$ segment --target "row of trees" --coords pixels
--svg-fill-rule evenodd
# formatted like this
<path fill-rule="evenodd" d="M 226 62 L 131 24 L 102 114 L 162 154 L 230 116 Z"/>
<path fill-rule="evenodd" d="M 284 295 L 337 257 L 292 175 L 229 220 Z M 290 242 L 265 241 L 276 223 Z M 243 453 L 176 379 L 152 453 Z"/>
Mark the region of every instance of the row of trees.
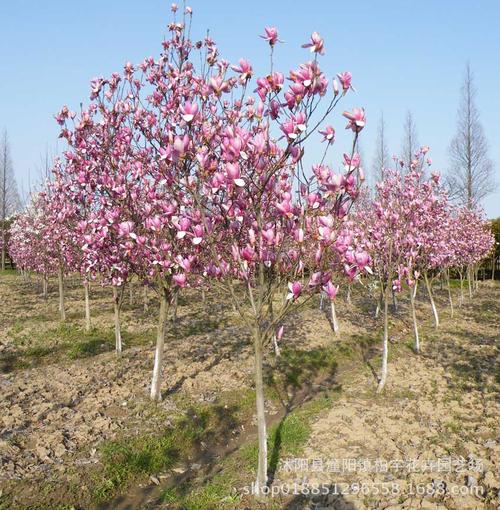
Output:
<path fill-rule="evenodd" d="M 254 349 L 259 455 L 255 492 L 264 492 L 267 482 L 267 438 L 264 395 L 263 358 L 265 350 L 282 336 L 288 314 L 320 292 L 331 301 L 332 319 L 336 325 L 334 304 L 339 287 L 374 278 L 378 284 L 385 325 L 380 390 L 387 379 L 388 296 L 409 287 L 413 296 L 422 274 L 431 297 L 432 279 L 454 268 L 474 281 L 474 268 L 492 247 L 485 221 L 474 210 L 450 208 L 437 176 L 425 181 L 421 171 L 427 148 L 421 148 L 409 163 L 408 174 L 386 170 L 373 200 L 362 192 L 364 176 L 357 148 L 358 138 L 365 125 L 365 110 L 358 108 L 341 113 L 353 135 L 352 147 L 335 170 L 325 164 L 336 137 L 331 122 L 338 104 L 351 88 L 351 73 L 341 72 L 330 82 L 320 68 L 320 58 L 325 52 L 323 39 L 315 32 L 304 45 L 313 57 L 285 75 L 274 68 L 274 52 L 279 40 L 277 28 L 267 27 L 262 35 L 270 50 L 270 69 L 255 79 L 252 64 L 244 59 L 233 65 L 221 58 L 213 39 L 190 41 L 192 11 L 189 7 L 179 15 L 174 5 L 174 18 L 159 59 L 147 58 L 137 66 L 127 62 L 122 72 L 92 81 L 90 104 L 77 115 L 65 106 L 56 117 L 68 147 L 53 169 L 53 178 L 11 229 L 10 251 L 20 268 L 44 275 L 58 274 L 61 318 L 65 320 L 64 277 L 71 273 L 81 273 L 86 295 L 86 325 L 90 327 L 88 284 L 93 279 L 113 288 L 117 355 L 121 353 L 120 309 L 126 284 L 134 279 L 155 290 L 160 301 L 151 393 L 153 401 L 161 398 L 163 354 L 169 310 L 185 287 L 224 290 L 250 333 Z M 320 162 L 308 171 L 303 159 L 312 139 L 320 136 L 325 147 Z M 415 318 L 416 350 L 419 346 Z"/>
<path fill-rule="evenodd" d="M 4 271 L 6 264 L 8 240 L 9 220 L 21 207 L 21 202 L 13 169 L 7 132 L 4 131 L 0 140 L 0 233 L 0 248 L 1 252 L 0 267 Z"/>
<path fill-rule="evenodd" d="M 497 184 L 494 177 L 494 165 L 488 154 L 488 145 L 476 103 L 477 91 L 471 66 L 467 63 L 457 114 L 457 127 L 449 147 L 449 168 L 446 175 L 445 184 L 451 199 L 459 205 L 465 205 L 470 209 L 478 207 L 484 198 L 495 190 Z M 386 124 L 382 112 L 377 129 L 377 134 L 372 169 L 375 180 L 381 179 L 383 171 L 387 166 L 390 158 L 386 131 Z M 412 160 L 419 146 L 416 124 L 412 112 L 408 111 L 404 120 L 401 153 L 401 158 L 404 164 L 403 168 L 409 169 Z"/>

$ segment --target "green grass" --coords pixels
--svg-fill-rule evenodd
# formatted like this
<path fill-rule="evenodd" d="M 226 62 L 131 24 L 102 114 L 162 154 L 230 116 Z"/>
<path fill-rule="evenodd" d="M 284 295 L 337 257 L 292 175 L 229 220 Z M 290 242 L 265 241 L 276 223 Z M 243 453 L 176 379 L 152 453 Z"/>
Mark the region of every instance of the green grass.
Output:
<path fill-rule="evenodd" d="M 0 276 L 10 276 L 8 275 L 16 276 L 18 273 L 16 269 L 8 268 L 7 268 L 3 270 L 0 269 Z"/>
<path fill-rule="evenodd" d="M 119 441 L 114 441 L 103 444 L 100 450 L 103 469 L 96 478 L 96 484 L 93 489 L 93 496 L 99 501 L 105 500 L 112 496 L 116 489 L 122 487 L 135 476 L 153 474 L 172 467 L 178 458 L 179 452 L 174 434 L 169 431 L 157 437 L 145 436 Z"/>
<path fill-rule="evenodd" d="M 236 488 L 246 485 L 254 478 L 254 472 L 257 464 L 258 446 L 255 440 L 238 450 L 233 456 L 228 458 L 223 462 L 222 470 L 205 485 L 195 489 L 183 487 L 166 491 L 163 501 L 176 502 L 179 508 L 190 510 L 223 510 L 234 508 L 234 504 L 239 498 L 235 491 Z M 310 436 L 312 423 L 320 412 L 331 407 L 334 396 L 322 395 L 308 402 L 288 415 L 278 424 L 270 428 L 268 436 L 268 459 L 270 471 L 275 471 L 279 464 L 279 460 L 287 456 L 300 454 Z"/>
<path fill-rule="evenodd" d="M 218 437 L 221 431 L 227 428 L 227 420 L 221 421 L 220 416 L 221 410 L 227 411 L 228 404 L 194 407 L 183 417 L 178 419 L 172 428 L 155 438 L 150 437 L 110 443 L 103 450 L 102 457 L 103 469 L 101 475 L 101 483 L 94 491 L 94 497 L 98 500 L 108 499 L 121 488 L 139 476 L 155 474 L 175 465 L 176 461 L 187 456 L 200 441 Z M 256 441 L 252 441 L 221 461 L 217 464 L 218 472 L 206 481 L 192 480 L 162 490 L 160 499 L 169 509 L 186 510 L 228 510 L 235 507 L 240 497 L 236 489 L 247 484 L 254 478 L 258 451 Z M 268 441 L 269 463 L 270 470 L 275 470 L 280 459 L 287 456 L 299 454 L 310 436 L 312 420 L 322 411 L 331 407 L 334 396 L 321 395 L 288 414 L 280 423 L 270 428 Z M 246 394 L 242 400 L 244 408 L 255 402 Z M 229 403 L 233 395 L 229 392 L 226 396 Z M 236 409 L 233 414 L 237 416 L 241 409 Z M 236 426 L 236 421 L 229 428 Z"/>
<path fill-rule="evenodd" d="M 273 386 L 280 382 L 287 387 L 300 388 L 320 374 L 334 374 L 337 369 L 337 353 L 332 349 L 323 349 L 306 350 L 296 349 L 284 349 L 279 357 L 276 361 L 276 366 L 266 374 L 266 386 Z"/>
<path fill-rule="evenodd" d="M 191 406 L 184 415 L 175 419 L 173 425 L 164 429 L 158 435 L 148 434 L 130 438 L 126 437 L 119 440 L 106 442 L 101 445 L 100 450 L 102 468 L 94 476 L 93 499 L 99 501 L 109 500 L 116 492 L 138 478 L 161 473 L 171 468 L 182 458 L 186 458 L 199 449 L 201 442 L 212 442 L 235 428 L 239 423 L 235 416 L 235 409 L 226 405 L 208 405 Z"/>

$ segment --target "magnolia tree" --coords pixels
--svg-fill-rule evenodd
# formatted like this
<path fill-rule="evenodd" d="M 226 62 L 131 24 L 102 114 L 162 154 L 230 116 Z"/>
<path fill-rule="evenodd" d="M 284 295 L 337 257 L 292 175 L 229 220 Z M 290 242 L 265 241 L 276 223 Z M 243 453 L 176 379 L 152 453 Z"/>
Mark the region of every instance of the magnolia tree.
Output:
<path fill-rule="evenodd" d="M 34 197 L 31 204 L 27 210 L 17 218 L 16 222 L 11 227 L 12 235 L 10 243 L 10 250 L 13 258 L 18 266 L 42 275 L 44 294 L 46 296 L 48 276 L 57 273 L 59 285 L 59 307 L 61 320 L 66 320 L 64 286 L 64 275 L 69 272 L 74 265 L 77 257 L 77 251 L 74 241 L 73 232 L 70 224 L 65 221 L 66 210 L 58 199 L 56 184 L 52 183 Z"/>
<path fill-rule="evenodd" d="M 431 230 L 436 227 L 431 210 L 436 204 L 435 188 L 439 179 L 434 175 L 431 180 L 424 182 L 422 178 L 422 171 L 415 168 L 422 168 L 422 160 L 428 149 L 423 148 L 417 155 L 410 169 L 404 175 L 398 170 L 385 170 L 383 179 L 376 187 L 376 195 L 373 203 L 365 203 L 365 207 L 356 211 L 356 235 L 365 239 L 366 246 L 372 260 L 372 267 L 380 288 L 384 322 L 382 364 L 378 387 L 379 393 L 384 388 L 388 372 L 389 302 L 392 292 L 400 292 L 405 281 L 410 288 L 410 294 L 415 336 L 415 349 L 419 350 L 419 341 L 414 302 L 416 285 L 428 250 L 431 245 Z"/>
<path fill-rule="evenodd" d="M 463 284 L 466 277 L 468 281 L 469 297 L 472 298 L 473 292 L 476 286 L 477 274 L 477 269 L 481 260 L 485 258 L 491 251 L 494 245 L 494 240 L 489 223 L 485 220 L 483 211 L 471 209 L 465 207 L 461 207 L 454 210 L 451 230 L 453 238 L 454 254 L 451 264 L 453 265 L 459 274 L 461 295 L 460 303 L 462 304 L 464 300 Z"/>
<path fill-rule="evenodd" d="M 359 158 L 355 152 L 357 136 L 365 125 L 364 110 L 343 113 L 354 134 L 353 150 L 345 157 L 346 167 L 344 174 L 336 174 L 323 164 L 321 171 L 307 172 L 302 162 L 307 140 L 321 132 L 328 149 L 332 144 L 335 130 L 325 122 L 340 99 L 350 88 L 351 74 L 341 72 L 331 89 L 317 59 L 324 52 L 323 41 L 316 33 L 306 45 L 315 57 L 289 73 L 290 86 L 286 88 L 284 74 L 273 69 L 273 53 L 279 37 L 276 28 L 267 28 L 263 36 L 271 51 L 271 70 L 252 84 L 253 68 L 244 58 L 233 66 L 219 57 L 215 43 L 209 38 L 193 44 L 187 36 L 191 13 L 188 7 L 182 21 L 170 24 L 171 38 L 164 42 L 165 51 L 157 62 L 147 58 L 139 67 L 141 78 L 131 78 L 137 69 L 130 65 L 125 69 L 138 97 L 146 79 L 147 101 L 134 108 L 134 123 L 150 152 L 152 177 L 164 192 L 170 208 L 164 211 L 163 220 L 174 228 L 175 242 L 162 252 L 169 256 L 170 264 L 160 277 L 162 307 L 168 307 L 171 284 L 182 287 L 203 279 L 226 291 L 252 335 L 255 354 L 255 378 L 259 440 L 259 457 L 255 492 L 262 493 L 267 485 L 267 441 L 263 380 L 263 352 L 291 309 L 321 289 L 330 290 L 334 274 L 328 256 L 344 223 L 352 201 L 357 197 L 362 175 L 358 172 Z M 161 355 L 165 314 L 160 311 L 157 351 L 157 360 Z M 345 261 L 350 271 L 352 266 L 357 264 Z M 179 248 L 186 253 L 174 255 Z"/>
<path fill-rule="evenodd" d="M 43 297 L 47 297 L 47 281 L 49 276 L 53 275 L 57 267 L 57 261 L 45 240 L 46 225 L 43 210 L 39 207 L 40 197 L 35 197 L 26 210 L 19 214 L 11 226 L 10 230 L 9 253 L 19 270 L 26 272 L 32 271 L 42 276 Z"/>

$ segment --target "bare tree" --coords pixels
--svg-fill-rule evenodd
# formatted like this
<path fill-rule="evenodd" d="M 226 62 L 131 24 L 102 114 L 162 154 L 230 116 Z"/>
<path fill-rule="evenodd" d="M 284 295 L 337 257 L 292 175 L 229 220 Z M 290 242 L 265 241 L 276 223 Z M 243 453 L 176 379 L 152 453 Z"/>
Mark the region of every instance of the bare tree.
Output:
<path fill-rule="evenodd" d="M 372 178 L 374 183 L 383 179 L 384 170 L 389 166 L 390 161 L 386 138 L 384 117 L 382 111 L 378 126 L 374 158 L 372 164 Z"/>
<path fill-rule="evenodd" d="M 2 241 L 1 252 L 1 269 L 5 270 L 6 254 L 7 229 L 6 224 L 8 218 L 20 209 L 21 204 L 10 155 L 10 151 L 7 132 L 4 131 L 0 146 L 0 203 L 1 225 L 1 237 Z"/>
<path fill-rule="evenodd" d="M 415 122 L 411 111 L 408 109 L 403 126 L 404 132 L 402 143 L 401 153 L 406 169 L 410 169 L 411 163 L 415 158 L 415 153 L 418 151 L 419 147 L 418 137 Z"/>
<path fill-rule="evenodd" d="M 469 65 L 467 63 L 457 116 L 457 129 L 449 148 L 450 164 L 447 176 L 447 182 L 450 192 L 450 196 L 467 207 L 472 208 L 479 204 L 483 198 L 495 189 L 494 172 L 494 166 L 488 155 L 488 144 L 480 120 L 480 116 L 476 104 L 476 96 L 477 92 L 474 82 L 474 76 Z"/>

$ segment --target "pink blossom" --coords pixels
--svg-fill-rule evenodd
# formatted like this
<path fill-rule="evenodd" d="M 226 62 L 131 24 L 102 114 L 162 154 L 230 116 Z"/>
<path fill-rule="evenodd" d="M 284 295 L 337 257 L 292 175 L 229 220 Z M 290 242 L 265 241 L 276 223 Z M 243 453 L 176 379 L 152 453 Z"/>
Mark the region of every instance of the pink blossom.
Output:
<path fill-rule="evenodd" d="M 260 36 L 262 38 L 268 41 L 271 46 L 274 46 L 277 42 L 281 42 L 278 38 L 278 32 L 277 28 L 273 27 L 265 27 L 265 34 Z"/>
<path fill-rule="evenodd" d="M 324 55 L 324 42 L 320 35 L 316 32 L 313 32 L 310 38 L 310 42 L 302 45 L 303 48 L 310 48 L 311 53 L 312 52 L 319 53 L 320 55 Z"/>
<path fill-rule="evenodd" d="M 352 88 L 351 82 L 352 78 L 352 74 L 350 72 L 346 71 L 347 72 L 338 73 L 337 76 L 342 86 L 343 91 L 344 95 L 350 88 Z"/>
<path fill-rule="evenodd" d="M 343 116 L 349 120 L 349 122 L 345 129 L 351 129 L 358 134 L 364 127 L 366 123 L 365 116 L 365 112 L 363 108 L 353 108 L 352 112 L 344 111 Z"/>
<path fill-rule="evenodd" d="M 335 140 L 335 130 L 332 126 L 328 125 L 324 129 L 319 131 L 319 133 L 323 135 L 323 137 L 324 137 L 322 141 L 328 141 L 328 143 L 333 144 Z"/>
<path fill-rule="evenodd" d="M 293 300 L 297 299 L 300 295 L 302 290 L 302 285 L 300 282 L 296 281 L 294 282 L 289 282 L 288 287 L 289 291 L 286 298 L 288 300 Z"/>
<path fill-rule="evenodd" d="M 323 287 L 323 290 L 327 296 L 330 300 L 334 300 L 336 298 L 338 291 L 339 287 L 334 285 L 333 284 L 330 279 Z"/>

